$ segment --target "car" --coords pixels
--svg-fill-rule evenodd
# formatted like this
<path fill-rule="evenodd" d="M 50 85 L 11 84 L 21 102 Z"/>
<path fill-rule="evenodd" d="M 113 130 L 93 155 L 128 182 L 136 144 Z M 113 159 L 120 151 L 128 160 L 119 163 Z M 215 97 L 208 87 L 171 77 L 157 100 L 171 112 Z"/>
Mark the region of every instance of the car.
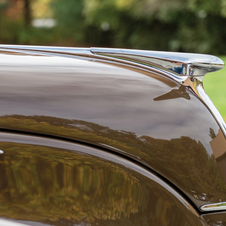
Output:
<path fill-rule="evenodd" d="M 11 45 L 0 45 L 0 193 L 0 225 L 32 225 L 36 226 L 53 225 L 73 226 L 110 225 L 167 225 L 171 226 L 180 225 L 226 225 L 226 127 L 223 119 L 204 90 L 202 80 L 206 73 L 217 71 L 224 67 L 223 61 L 215 56 L 199 54 L 104 48 L 79 48 Z"/>

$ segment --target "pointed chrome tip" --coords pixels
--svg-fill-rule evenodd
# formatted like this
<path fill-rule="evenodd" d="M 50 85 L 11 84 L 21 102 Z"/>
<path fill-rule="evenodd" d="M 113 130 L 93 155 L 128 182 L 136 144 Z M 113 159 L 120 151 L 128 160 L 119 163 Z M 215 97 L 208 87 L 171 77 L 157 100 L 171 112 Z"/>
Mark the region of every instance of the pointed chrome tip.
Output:
<path fill-rule="evenodd" d="M 0 45 L 0 50 L 14 51 L 25 52 L 37 52 L 45 54 L 67 56 L 87 56 L 91 57 L 95 55 L 106 57 L 109 59 L 115 58 L 123 62 L 128 62 L 162 70 L 163 71 L 168 72 L 173 79 L 179 82 L 183 81 L 188 77 L 195 77 L 200 81 L 207 73 L 217 71 L 224 67 L 224 62 L 219 58 L 215 56 L 203 54 L 183 53 L 173 52 L 155 51 L 141 50 L 125 49 L 103 48 L 83 48 L 61 47 L 34 46 L 12 45 Z"/>
<path fill-rule="evenodd" d="M 220 202 L 218 203 L 213 203 L 204 205 L 200 207 L 201 210 L 206 212 L 209 211 L 207 212 L 211 211 L 209 212 L 213 211 L 226 210 L 226 202 Z"/>
<path fill-rule="evenodd" d="M 106 48 L 91 48 L 91 52 L 94 54 L 117 58 L 123 60 L 125 60 L 142 64 L 153 67 L 158 67 L 164 70 L 170 71 L 180 76 L 204 77 L 205 74 L 219 70 L 224 67 L 224 62 L 219 58 L 215 56 L 203 54 L 182 53 L 174 52 L 153 51 L 141 50 L 114 49 Z"/>

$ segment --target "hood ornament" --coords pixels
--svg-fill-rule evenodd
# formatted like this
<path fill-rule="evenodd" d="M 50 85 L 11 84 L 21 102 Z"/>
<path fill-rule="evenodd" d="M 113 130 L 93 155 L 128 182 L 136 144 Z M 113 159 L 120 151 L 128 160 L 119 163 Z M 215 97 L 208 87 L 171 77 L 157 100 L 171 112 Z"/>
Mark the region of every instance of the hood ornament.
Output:
<path fill-rule="evenodd" d="M 157 68 L 166 71 L 174 73 L 176 80 L 180 81 L 183 76 L 185 81 L 187 79 L 184 77 L 194 77 L 201 81 L 205 74 L 219 70 L 224 67 L 224 62 L 219 58 L 215 56 L 204 54 L 183 53 L 179 52 L 150 51 L 144 50 L 133 50 L 121 49 L 99 48 L 89 48 L 93 54 L 100 55 L 108 57 L 115 58 L 141 64 L 151 67 Z"/>

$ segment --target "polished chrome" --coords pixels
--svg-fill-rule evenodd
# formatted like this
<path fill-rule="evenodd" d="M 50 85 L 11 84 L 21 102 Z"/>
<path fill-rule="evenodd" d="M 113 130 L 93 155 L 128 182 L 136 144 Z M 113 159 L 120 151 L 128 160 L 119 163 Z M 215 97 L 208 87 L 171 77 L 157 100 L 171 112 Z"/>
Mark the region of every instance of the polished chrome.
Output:
<path fill-rule="evenodd" d="M 224 66 L 224 62 L 219 58 L 215 56 L 202 54 L 183 53 L 173 52 L 154 51 L 140 50 L 115 49 L 109 48 L 82 48 L 60 47 L 35 46 L 11 45 L 0 45 L 0 49 L 7 51 L 29 52 L 48 53 L 51 55 L 61 55 L 74 56 L 72 55 L 91 57 L 96 55 L 106 57 L 114 58 L 122 61 L 123 62 L 125 61 L 143 65 L 161 70 L 168 72 L 170 77 L 179 82 L 185 81 L 188 75 L 196 78 L 201 81 L 206 73 L 213 72 L 222 69 Z"/>
<path fill-rule="evenodd" d="M 0 225 L 3 226 L 29 226 L 26 222 L 26 225 L 21 223 L 18 223 L 14 221 L 4 220 L 6 219 L 0 219 Z"/>
<path fill-rule="evenodd" d="M 192 90 L 201 100 L 209 110 L 217 122 L 221 129 L 223 133 L 225 138 L 226 138 L 226 125 L 224 120 L 219 112 L 209 97 L 204 90 L 202 82 L 195 78 L 189 77 L 184 81 L 183 85 Z"/>
<path fill-rule="evenodd" d="M 168 52 L 158 51 L 136 50 L 116 49 L 102 48 L 91 48 L 91 52 L 95 54 L 110 57 L 118 58 L 123 60 L 135 62 L 153 67 L 173 72 L 178 76 L 192 76 L 197 78 L 202 81 L 205 74 L 211 72 L 219 70 L 224 67 L 224 62 L 217 57 L 211 55 L 197 54 L 186 53 Z"/>
<path fill-rule="evenodd" d="M 17 45 L 0 45 L 0 50 L 9 51 L 19 52 L 28 53 L 30 54 L 33 53 L 39 54 L 42 53 L 50 55 L 64 55 L 68 56 L 79 55 L 77 56 L 93 55 L 90 51 L 90 49 L 88 48 L 80 48 L 62 47 L 58 47 L 40 46 L 35 46 Z"/>
<path fill-rule="evenodd" d="M 222 117 L 221 115 L 209 97 L 206 93 L 201 82 L 198 82 L 196 86 L 196 88 L 197 92 L 212 113 L 215 118 L 218 122 L 226 138 L 226 126 L 225 122 Z"/>
<path fill-rule="evenodd" d="M 221 202 L 217 203 L 213 203 L 204 205 L 200 207 L 201 210 L 206 212 L 207 211 L 213 211 L 226 210 L 226 202 Z"/>

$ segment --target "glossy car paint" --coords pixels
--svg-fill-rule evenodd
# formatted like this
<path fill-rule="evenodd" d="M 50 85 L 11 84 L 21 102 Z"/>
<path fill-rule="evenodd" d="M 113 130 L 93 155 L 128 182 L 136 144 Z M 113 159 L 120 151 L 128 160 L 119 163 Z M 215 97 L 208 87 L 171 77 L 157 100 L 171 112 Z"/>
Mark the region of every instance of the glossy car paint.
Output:
<path fill-rule="evenodd" d="M 204 222 L 191 205 L 172 188 L 147 170 L 123 158 L 105 151 L 83 145 L 58 140 L 13 134 L 0 133 L 0 144 L 3 152 L 0 156 L 0 216 L 11 220 L 18 221 L 25 224 L 42 226 L 47 225 L 160 225 L 198 225 L 202 226 Z"/>
<path fill-rule="evenodd" d="M 8 51 L 1 51 L 0 62 L 0 76 L 1 80 L 0 89 L 0 103 L 2 107 L 0 113 L 0 128 L 7 130 L 14 130 L 52 135 L 67 138 L 105 148 L 134 160 L 153 170 L 164 180 L 173 186 L 177 187 L 186 198 L 194 203 L 198 208 L 204 204 L 211 202 L 226 201 L 225 184 L 225 171 L 223 167 L 225 139 L 218 125 L 206 107 L 189 89 L 171 80 L 164 78 L 161 74 L 124 64 L 124 65 L 95 58 L 85 59 L 60 57 L 36 52 L 31 54 Z"/>
<path fill-rule="evenodd" d="M 206 221 L 207 225 L 216 226 L 224 226 L 226 223 L 226 212 L 219 212 L 221 213 L 218 213 L 206 214 L 201 217 Z"/>

